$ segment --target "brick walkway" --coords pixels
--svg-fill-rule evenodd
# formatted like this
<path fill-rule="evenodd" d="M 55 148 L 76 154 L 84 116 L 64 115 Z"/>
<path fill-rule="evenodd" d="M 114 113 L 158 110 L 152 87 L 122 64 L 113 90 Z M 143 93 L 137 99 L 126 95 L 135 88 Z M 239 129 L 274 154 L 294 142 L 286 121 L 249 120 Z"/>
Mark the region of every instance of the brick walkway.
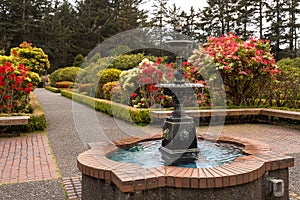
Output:
<path fill-rule="evenodd" d="M 46 135 L 42 134 L 31 134 L 20 137 L 10 138 L 0 138 L 0 147 L 2 147 L 0 150 L 0 184 L 17 183 L 31 181 L 35 181 L 53 179 L 59 177 L 54 160 L 49 147 L 48 142 Z"/>
<path fill-rule="evenodd" d="M 67 194 L 69 200 L 81 199 L 81 181 L 80 177 L 72 177 L 70 178 L 63 178 L 63 183 L 65 187 Z"/>

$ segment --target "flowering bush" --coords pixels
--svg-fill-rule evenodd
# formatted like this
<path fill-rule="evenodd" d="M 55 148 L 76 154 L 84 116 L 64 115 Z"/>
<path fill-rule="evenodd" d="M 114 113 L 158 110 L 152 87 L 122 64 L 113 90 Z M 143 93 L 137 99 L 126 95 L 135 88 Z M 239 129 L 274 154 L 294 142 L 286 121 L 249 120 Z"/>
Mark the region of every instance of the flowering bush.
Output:
<path fill-rule="evenodd" d="M 33 48 L 31 43 L 23 42 L 17 47 L 11 49 L 11 53 L 10 58 L 11 62 L 15 65 L 22 64 L 27 67 L 30 71 L 38 73 L 39 75 L 43 75 L 47 69 L 48 70 L 50 67 L 50 63 L 48 59 L 48 57 L 41 48 L 34 47 Z"/>
<path fill-rule="evenodd" d="M 155 63 L 150 60 L 146 58 L 137 67 L 127 71 L 123 71 L 120 76 L 120 80 L 121 88 L 127 95 L 127 99 L 130 99 L 130 105 L 139 108 L 148 108 L 153 105 L 158 104 L 162 104 L 165 106 L 170 106 L 170 102 L 168 97 L 159 89 L 154 86 L 158 83 L 165 83 L 171 81 L 173 78 L 173 65 L 163 64 L 161 58 L 158 58 Z"/>
<path fill-rule="evenodd" d="M 201 74 L 207 73 L 209 67 L 212 68 L 216 67 L 220 73 L 224 83 L 228 100 L 235 105 L 251 105 L 260 94 L 262 89 L 263 83 L 268 79 L 272 79 L 276 74 L 280 73 L 275 64 L 275 60 L 273 56 L 270 52 L 270 45 L 267 41 L 252 37 L 248 41 L 243 41 L 240 37 L 231 33 L 227 36 L 215 37 L 209 37 L 208 42 L 204 45 L 204 49 L 200 49 L 195 51 L 193 56 L 190 59 L 193 65 L 198 67 Z M 207 53 L 212 58 L 215 64 L 208 61 L 203 65 L 203 60 L 207 60 Z"/>
<path fill-rule="evenodd" d="M 29 82 L 29 80 L 26 75 L 28 68 L 21 64 L 15 67 L 8 62 L 4 65 L 0 65 L 0 112 L 3 113 L 24 112 L 28 109 L 29 95 L 33 88 L 33 84 Z"/>
<path fill-rule="evenodd" d="M 119 86 L 119 82 L 117 81 L 112 81 L 114 82 L 109 82 L 105 84 L 104 85 L 103 87 L 104 99 L 111 100 L 112 100 L 112 94 L 115 88 Z"/>

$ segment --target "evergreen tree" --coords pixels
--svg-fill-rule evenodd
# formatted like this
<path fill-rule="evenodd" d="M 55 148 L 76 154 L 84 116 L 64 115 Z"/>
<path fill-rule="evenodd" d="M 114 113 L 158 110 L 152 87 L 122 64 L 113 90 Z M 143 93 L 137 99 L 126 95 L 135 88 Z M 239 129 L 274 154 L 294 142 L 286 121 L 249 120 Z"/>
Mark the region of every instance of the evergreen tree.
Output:
<path fill-rule="evenodd" d="M 254 11 L 253 22 L 254 28 L 255 26 L 259 37 L 260 38 L 264 39 L 264 24 L 266 24 L 266 12 L 265 14 L 266 7 L 270 6 L 269 5 L 269 2 L 265 0 L 260 0 L 256 1 L 253 1 Z"/>
<path fill-rule="evenodd" d="M 300 23 L 298 19 L 299 19 L 300 15 L 300 2 L 296 0 L 289 0 L 288 3 L 288 9 L 285 11 L 288 12 L 288 18 L 287 27 L 285 28 L 289 29 L 286 37 L 288 41 L 289 45 L 289 50 L 288 48 L 289 57 L 293 58 L 297 56 L 297 43 L 298 37 L 297 33 L 299 33 L 300 29 Z"/>
<path fill-rule="evenodd" d="M 286 0 L 272 0 L 272 2 L 271 3 L 267 5 L 266 16 L 267 14 L 267 22 L 270 24 L 265 33 L 265 37 L 266 37 L 270 40 L 272 47 L 272 54 L 273 52 L 277 61 L 281 58 L 280 54 L 281 48 L 280 50 L 280 46 L 287 43 L 286 36 L 287 32 L 286 25 L 288 21 L 287 20 L 288 13 L 285 11 L 288 9 L 288 5 Z"/>
<path fill-rule="evenodd" d="M 219 36 L 234 31 L 234 18 L 233 18 L 235 10 L 234 9 L 234 2 L 236 1 L 230 0 L 208 0 L 207 2 L 208 6 L 204 8 L 200 14 L 202 16 L 201 20 L 198 24 L 198 29 L 203 31 L 204 35 L 204 37 L 211 35 L 215 36 Z"/>
<path fill-rule="evenodd" d="M 154 27 L 155 28 L 153 32 L 153 33 L 157 40 L 158 38 L 158 45 L 161 46 L 164 40 L 164 36 L 165 36 L 167 31 L 166 29 L 168 18 L 167 4 L 167 0 L 154 0 L 153 5 L 153 14 L 152 12 L 153 17 L 151 19 L 150 25 Z"/>
<path fill-rule="evenodd" d="M 190 37 L 188 38 L 196 38 L 196 34 L 195 30 L 197 29 L 197 22 L 196 24 L 197 19 L 199 16 L 198 12 L 197 14 L 193 7 L 191 7 L 190 10 L 189 14 L 185 13 L 187 12 L 182 12 L 180 16 L 181 17 L 182 27 L 182 33 L 188 36 Z"/>
<path fill-rule="evenodd" d="M 74 30 L 76 26 L 75 12 L 71 4 L 66 0 L 61 3 L 59 0 L 56 0 L 54 6 L 53 11 L 46 19 L 45 23 L 43 27 L 43 32 L 47 38 L 44 41 L 44 50 L 48 53 L 51 64 L 51 70 L 48 72 L 51 72 L 60 67 L 71 66 L 74 56 L 78 54 L 76 43 L 74 36 Z"/>
<path fill-rule="evenodd" d="M 236 23 L 235 32 L 237 35 L 241 35 L 244 40 L 248 39 L 250 35 L 251 36 L 252 36 L 254 31 L 249 27 L 253 27 L 254 14 L 255 8 L 254 4 L 252 4 L 256 1 L 239 0 L 235 6 L 234 4 L 234 10 L 236 11 L 237 15 L 236 19 L 235 20 Z"/>

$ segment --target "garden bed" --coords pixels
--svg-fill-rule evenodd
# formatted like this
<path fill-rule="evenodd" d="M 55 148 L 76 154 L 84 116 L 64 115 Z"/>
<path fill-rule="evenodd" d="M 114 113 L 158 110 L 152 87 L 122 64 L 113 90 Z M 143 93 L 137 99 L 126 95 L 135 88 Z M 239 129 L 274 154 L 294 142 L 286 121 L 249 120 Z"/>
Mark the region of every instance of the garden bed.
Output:
<path fill-rule="evenodd" d="M 33 112 L 29 114 L 16 113 L 8 115 L 9 114 L 1 114 L 0 118 L 1 117 L 10 118 L 14 118 L 14 117 L 18 118 L 22 118 L 23 115 L 27 119 L 29 116 L 29 122 L 25 124 L 15 125 L 10 124 L 10 125 L 0 127 L 1 133 L 1 134 L 8 133 L 20 132 L 25 133 L 45 130 L 47 126 L 45 113 L 44 112 L 41 107 L 34 94 L 32 92 L 30 95 L 30 104 L 33 110 Z"/>

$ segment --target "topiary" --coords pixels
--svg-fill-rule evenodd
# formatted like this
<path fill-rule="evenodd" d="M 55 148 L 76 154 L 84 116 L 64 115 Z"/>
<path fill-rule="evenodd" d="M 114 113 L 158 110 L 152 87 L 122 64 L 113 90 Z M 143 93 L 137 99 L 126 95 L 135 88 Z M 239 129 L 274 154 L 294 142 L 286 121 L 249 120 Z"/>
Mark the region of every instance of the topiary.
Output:
<path fill-rule="evenodd" d="M 104 98 L 103 87 L 106 83 L 115 81 L 119 80 L 119 77 L 121 73 L 121 70 L 117 69 L 105 69 L 100 71 L 99 71 L 97 75 L 98 79 L 98 81 L 96 93 L 96 97 L 100 98 Z"/>

